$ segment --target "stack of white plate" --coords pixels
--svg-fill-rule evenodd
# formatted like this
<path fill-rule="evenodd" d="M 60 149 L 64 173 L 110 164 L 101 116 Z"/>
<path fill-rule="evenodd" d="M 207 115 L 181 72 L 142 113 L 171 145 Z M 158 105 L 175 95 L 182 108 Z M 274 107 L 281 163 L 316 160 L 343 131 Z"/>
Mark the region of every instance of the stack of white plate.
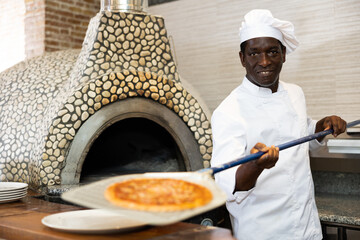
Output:
<path fill-rule="evenodd" d="M 24 183 L 16 182 L 0 182 L 0 203 L 15 201 L 25 197 L 27 194 L 28 184 Z"/>

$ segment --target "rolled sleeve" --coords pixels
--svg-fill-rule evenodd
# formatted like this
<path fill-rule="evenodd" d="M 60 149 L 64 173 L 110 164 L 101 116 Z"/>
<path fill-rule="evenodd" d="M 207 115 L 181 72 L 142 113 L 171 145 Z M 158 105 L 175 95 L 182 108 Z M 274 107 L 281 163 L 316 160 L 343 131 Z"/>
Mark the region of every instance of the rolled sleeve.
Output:
<path fill-rule="evenodd" d="M 326 145 L 325 142 L 325 141 L 320 142 L 316 139 L 313 140 L 309 142 L 309 147 L 310 151 L 314 151 L 320 148 L 321 147 Z M 308 118 L 308 134 L 310 135 L 315 133 L 315 130 L 317 121 L 312 119 Z"/>
<path fill-rule="evenodd" d="M 252 189 L 251 189 L 247 191 L 239 191 L 234 193 L 234 198 L 236 203 L 239 204 L 251 194 L 254 189 L 253 187 Z"/>
<path fill-rule="evenodd" d="M 234 167 L 232 168 L 216 174 L 215 176 L 215 180 L 218 185 L 224 190 L 227 195 L 227 202 L 234 202 L 238 204 L 239 204 L 251 194 L 255 187 L 247 191 L 238 191 L 234 193 L 233 193 L 235 186 L 235 175 L 237 168 L 238 167 Z"/>

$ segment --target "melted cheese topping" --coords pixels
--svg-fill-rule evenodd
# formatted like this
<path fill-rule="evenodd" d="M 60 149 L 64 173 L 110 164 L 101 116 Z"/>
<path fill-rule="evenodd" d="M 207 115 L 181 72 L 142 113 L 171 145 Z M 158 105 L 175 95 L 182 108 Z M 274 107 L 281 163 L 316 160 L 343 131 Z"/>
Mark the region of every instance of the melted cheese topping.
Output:
<path fill-rule="evenodd" d="M 150 178 L 143 178 L 139 179 L 131 179 L 116 183 L 113 184 L 108 187 L 105 192 L 105 197 L 111 202 L 116 205 L 123 207 L 137 210 L 160 211 L 172 211 L 189 209 L 205 205 L 212 200 L 212 194 L 208 189 L 200 185 L 182 180 L 176 179 Z"/>

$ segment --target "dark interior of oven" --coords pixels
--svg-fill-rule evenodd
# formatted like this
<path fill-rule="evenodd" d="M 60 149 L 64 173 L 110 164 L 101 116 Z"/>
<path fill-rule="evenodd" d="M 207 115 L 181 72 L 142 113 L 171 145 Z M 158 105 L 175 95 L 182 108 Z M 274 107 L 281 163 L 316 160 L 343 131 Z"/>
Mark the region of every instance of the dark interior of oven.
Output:
<path fill-rule="evenodd" d="M 145 118 L 127 118 L 113 124 L 103 131 L 99 137 L 95 140 L 88 153 L 83 164 L 80 180 L 81 183 L 92 182 L 104 178 L 118 175 L 151 172 L 167 172 L 186 171 L 185 164 L 178 147 L 171 135 L 163 127 L 152 121 Z"/>

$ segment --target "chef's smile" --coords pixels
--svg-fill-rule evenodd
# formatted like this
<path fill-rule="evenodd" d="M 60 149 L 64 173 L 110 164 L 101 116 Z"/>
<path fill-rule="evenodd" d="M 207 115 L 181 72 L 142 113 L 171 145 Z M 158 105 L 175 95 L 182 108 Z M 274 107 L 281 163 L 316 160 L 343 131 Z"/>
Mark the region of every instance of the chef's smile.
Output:
<path fill-rule="evenodd" d="M 262 71 L 258 72 L 260 76 L 265 77 L 271 76 L 272 74 L 272 72 L 268 71 Z"/>

